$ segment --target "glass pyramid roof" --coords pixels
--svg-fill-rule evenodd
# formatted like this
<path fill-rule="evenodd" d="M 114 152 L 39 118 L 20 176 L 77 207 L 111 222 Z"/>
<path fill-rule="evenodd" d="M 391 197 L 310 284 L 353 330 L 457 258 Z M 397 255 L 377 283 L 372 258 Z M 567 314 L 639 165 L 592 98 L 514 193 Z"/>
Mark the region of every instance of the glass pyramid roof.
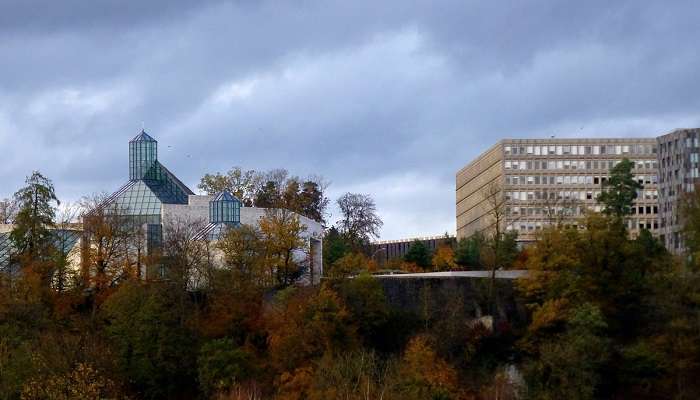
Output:
<path fill-rule="evenodd" d="M 227 191 L 222 191 L 211 201 L 225 201 L 229 202 L 238 201 L 240 204 L 240 200 L 238 199 L 229 192 Z"/>
<path fill-rule="evenodd" d="M 128 215 L 139 216 L 160 215 L 162 204 L 188 204 L 188 195 L 195 194 L 159 162 L 155 161 L 153 165 L 142 179 L 130 181 L 119 189 L 102 203 L 101 208 L 113 205 L 117 206 L 120 211 Z"/>
<path fill-rule="evenodd" d="M 156 142 L 156 140 L 149 135 L 143 130 L 129 142 L 137 142 L 141 141 Z"/>

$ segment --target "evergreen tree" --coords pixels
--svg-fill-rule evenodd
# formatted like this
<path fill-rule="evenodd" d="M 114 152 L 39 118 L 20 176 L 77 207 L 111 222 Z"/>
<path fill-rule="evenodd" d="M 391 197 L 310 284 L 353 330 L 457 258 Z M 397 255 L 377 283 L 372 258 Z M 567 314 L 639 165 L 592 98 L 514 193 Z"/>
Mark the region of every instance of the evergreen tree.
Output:
<path fill-rule="evenodd" d="M 12 224 L 16 216 L 17 211 L 17 204 L 15 200 L 8 199 L 0 200 L 0 224 Z"/>
<path fill-rule="evenodd" d="M 267 181 L 263 186 L 257 194 L 255 206 L 263 208 L 275 208 L 279 207 L 282 202 L 282 199 L 278 187 L 276 183 L 272 181 Z"/>
<path fill-rule="evenodd" d="M 478 232 L 468 238 L 462 238 L 459 242 L 455 254 L 455 262 L 461 266 L 472 267 L 481 267 L 482 263 L 480 254 L 486 240 L 482 233 Z"/>
<path fill-rule="evenodd" d="M 26 186 L 17 191 L 14 196 L 19 208 L 15 221 L 15 226 L 10 235 L 10 239 L 19 255 L 28 261 L 45 259 L 51 254 L 52 240 L 51 230 L 54 226 L 55 210 L 54 206 L 59 204 L 52 182 L 37 171 L 34 171 L 32 175 L 26 179 Z"/>
<path fill-rule="evenodd" d="M 430 250 L 426 247 L 424 243 L 416 239 L 410 246 L 408 251 L 404 257 L 405 262 L 412 262 L 424 269 L 431 266 L 431 258 L 432 258 Z"/>
<path fill-rule="evenodd" d="M 335 227 L 331 227 L 327 232 L 323 239 L 323 253 L 324 265 L 329 268 L 338 260 L 347 254 L 350 250 L 350 246 L 346 243 L 345 239 Z"/>
<path fill-rule="evenodd" d="M 625 158 L 610 170 L 610 177 L 602 186 L 603 190 L 596 200 L 604 206 L 604 213 L 615 216 L 618 218 L 623 218 L 631 213 L 633 203 L 637 196 L 637 190 L 642 189 L 642 185 L 636 181 L 631 171 L 634 165 L 629 159 Z"/>
<path fill-rule="evenodd" d="M 314 220 L 325 224 L 324 214 L 329 201 L 324 195 L 322 189 L 318 183 L 311 181 L 305 181 L 299 195 L 300 213 Z"/>

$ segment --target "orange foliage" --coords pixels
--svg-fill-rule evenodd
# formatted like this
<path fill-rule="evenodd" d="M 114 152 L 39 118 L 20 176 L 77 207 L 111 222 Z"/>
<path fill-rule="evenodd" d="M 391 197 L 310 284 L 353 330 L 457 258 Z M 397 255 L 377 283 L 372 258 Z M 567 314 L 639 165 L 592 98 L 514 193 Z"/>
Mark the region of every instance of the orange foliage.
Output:
<path fill-rule="evenodd" d="M 459 269 L 455 261 L 454 251 L 450 245 L 440 245 L 437 249 L 432 259 L 433 268 L 437 271 L 443 271 L 454 270 Z"/>
<path fill-rule="evenodd" d="M 279 389 L 276 399 L 281 400 L 304 400 L 308 398 L 308 394 L 312 385 L 314 372 L 311 366 L 296 368 L 293 372 L 283 372 L 278 379 L 277 385 Z"/>
<path fill-rule="evenodd" d="M 403 362 L 400 368 L 401 377 L 407 382 L 410 392 L 429 393 L 440 392 L 450 394 L 457 392 L 458 379 L 456 370 L 444 360 L 439 357 L 426 336 L 416 336 L 409 341 L 403 357 Z"/>
<path fill-rule="evenodd" d="M 294 289 L 297 291 L 272 309 L 267 318 L 268 338 L 268 348 L 272 365 L 280 372 L 291 371 L 301 367 L 307 366 L 316 359 L 320 358 L 324 353 L 352 349 L 357 345 L 354 328 L 351 322 L 351 317 L 341 300 L 334 291 L 324 285 L 317 293 L 309 292 L 314 289 Z"/>
<path fill-rule="evenodd" d="M 248 332 L 258 332 L 262 330 L 262 295 L 254 291 L 246 293 L 242 292 L 224 291 L 222 290 L 211 297 L 199 320 L 196 323 L 198 329 L 204 337 L 216 338 L 231 334 L 233 329 L 242 330 Z"/>

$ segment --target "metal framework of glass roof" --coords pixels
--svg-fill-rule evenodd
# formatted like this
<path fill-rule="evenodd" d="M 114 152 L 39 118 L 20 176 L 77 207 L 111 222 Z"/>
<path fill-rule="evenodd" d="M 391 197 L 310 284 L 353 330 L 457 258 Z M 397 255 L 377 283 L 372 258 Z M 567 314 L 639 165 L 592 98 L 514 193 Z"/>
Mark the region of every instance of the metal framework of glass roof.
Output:
<path fill-rule="evenodd" d="M 240 210 L 241 204 L 240 200 L 227 191 L 223 191 L 209 202 L 209 224 L 207 225 L 195 235 L 195 240 L 207 238 L 210 240 L 217 240 L 226 233 L 227 229 L 240 227 Z"/>
<path fill-rule="evenodd" d="M 105 209 L 115 204 L 121 213 L 132 216 L 151 217 L 144 221 L 148 223 L 159 223 L 162 204 L 188 204 L 188 195 L 195 194 L 189 188 L 157 160 L 157 141 L 150 136 L 144 130 L 129 142 L 129 172 L 130 180 L 102 203 L 101 208 Z"/>
<path fill-rule="evenodd" d="M 10 254 L 11 256 L 12 246 L 9 238 L 10 236 L 10 232 L 6 233 L 0 233 L 0 271 L 9 264 Z"/>
<path fill-rule="evenodd" d="M 53 248 L 64 255 L 69 253 L 76 245 L 81 237 L 81 233 L 77 230 L 65 229 L 56 229 L 51 231 Z M 11 256 L 13 252 L 13 245 L 10 239 L 10 232 L 0 233 L 0 270 L 9 266 Z"/>

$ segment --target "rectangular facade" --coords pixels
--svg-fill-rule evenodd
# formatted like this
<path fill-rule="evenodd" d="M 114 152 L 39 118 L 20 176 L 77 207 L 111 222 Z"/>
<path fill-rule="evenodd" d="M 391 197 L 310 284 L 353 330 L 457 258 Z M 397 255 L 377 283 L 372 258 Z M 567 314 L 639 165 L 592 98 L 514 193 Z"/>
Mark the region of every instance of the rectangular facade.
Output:
<path fill-rule="evenodd" d="M 456 202 L 457 239 L 468 237 L 476 232 L 488 229 L 494 224 L 490 213 L 491 205 L 486 201 L 484 190 L 492 184 L 500 189 L 504 202 L 504 229 L 517 232 L 519 241 L 534 241 L 535 233 L 547 225 L 556 223 L 575 225 L 586 209 L 600 210 L 596 200 L 603 184 L 608 178 L 609 170 L 625 157 L 633 161 L 635 178 L 645 187 L 639 193 L 629 223 L 630 228 L 633 232 L 645 227 L 653 232 L 659 229 L 658 212 L 658 192 L 657 139 L 624 138 L 617 139 L 507 139 L 499 142 L 457 173 Z"/>
<path fill-rule="evenodd" d="M 417 241 L 422 243 L 433 254 L 440 246 L 447 245 L 451 245 L 455 240 L 455 236 L 440 236 L 411 238 L 405 239 L 377 241 L 372 243 L 370 248 L 371 250 L 372 259 L 378 261 L 381 265 L 391 260 L 403 258 L 409 250 L 412 244 Z"/>
<path fill-rule="evenodd" d="M 499 142 L 458 172 L 456 178 L 456 232 L 457 240 L 470 236 L 476 232 L 486 230 L 492 223 L 487 216 L 489 209 L 482 193 L 492 184 L 502 185 L 504 180 L 504 159 L 503 142 Z"/>
<path fill-rule="evenodd" d="M 658 137 L 659 189 L 660 227 L 659 236 L 669 250 L 675 253 L 683 252 L 682 219 L 679 203 L 683 195 L 694 191 L 700 177 L 698 172 L 700 152 L 700 129 L 680 129 Z"/>

